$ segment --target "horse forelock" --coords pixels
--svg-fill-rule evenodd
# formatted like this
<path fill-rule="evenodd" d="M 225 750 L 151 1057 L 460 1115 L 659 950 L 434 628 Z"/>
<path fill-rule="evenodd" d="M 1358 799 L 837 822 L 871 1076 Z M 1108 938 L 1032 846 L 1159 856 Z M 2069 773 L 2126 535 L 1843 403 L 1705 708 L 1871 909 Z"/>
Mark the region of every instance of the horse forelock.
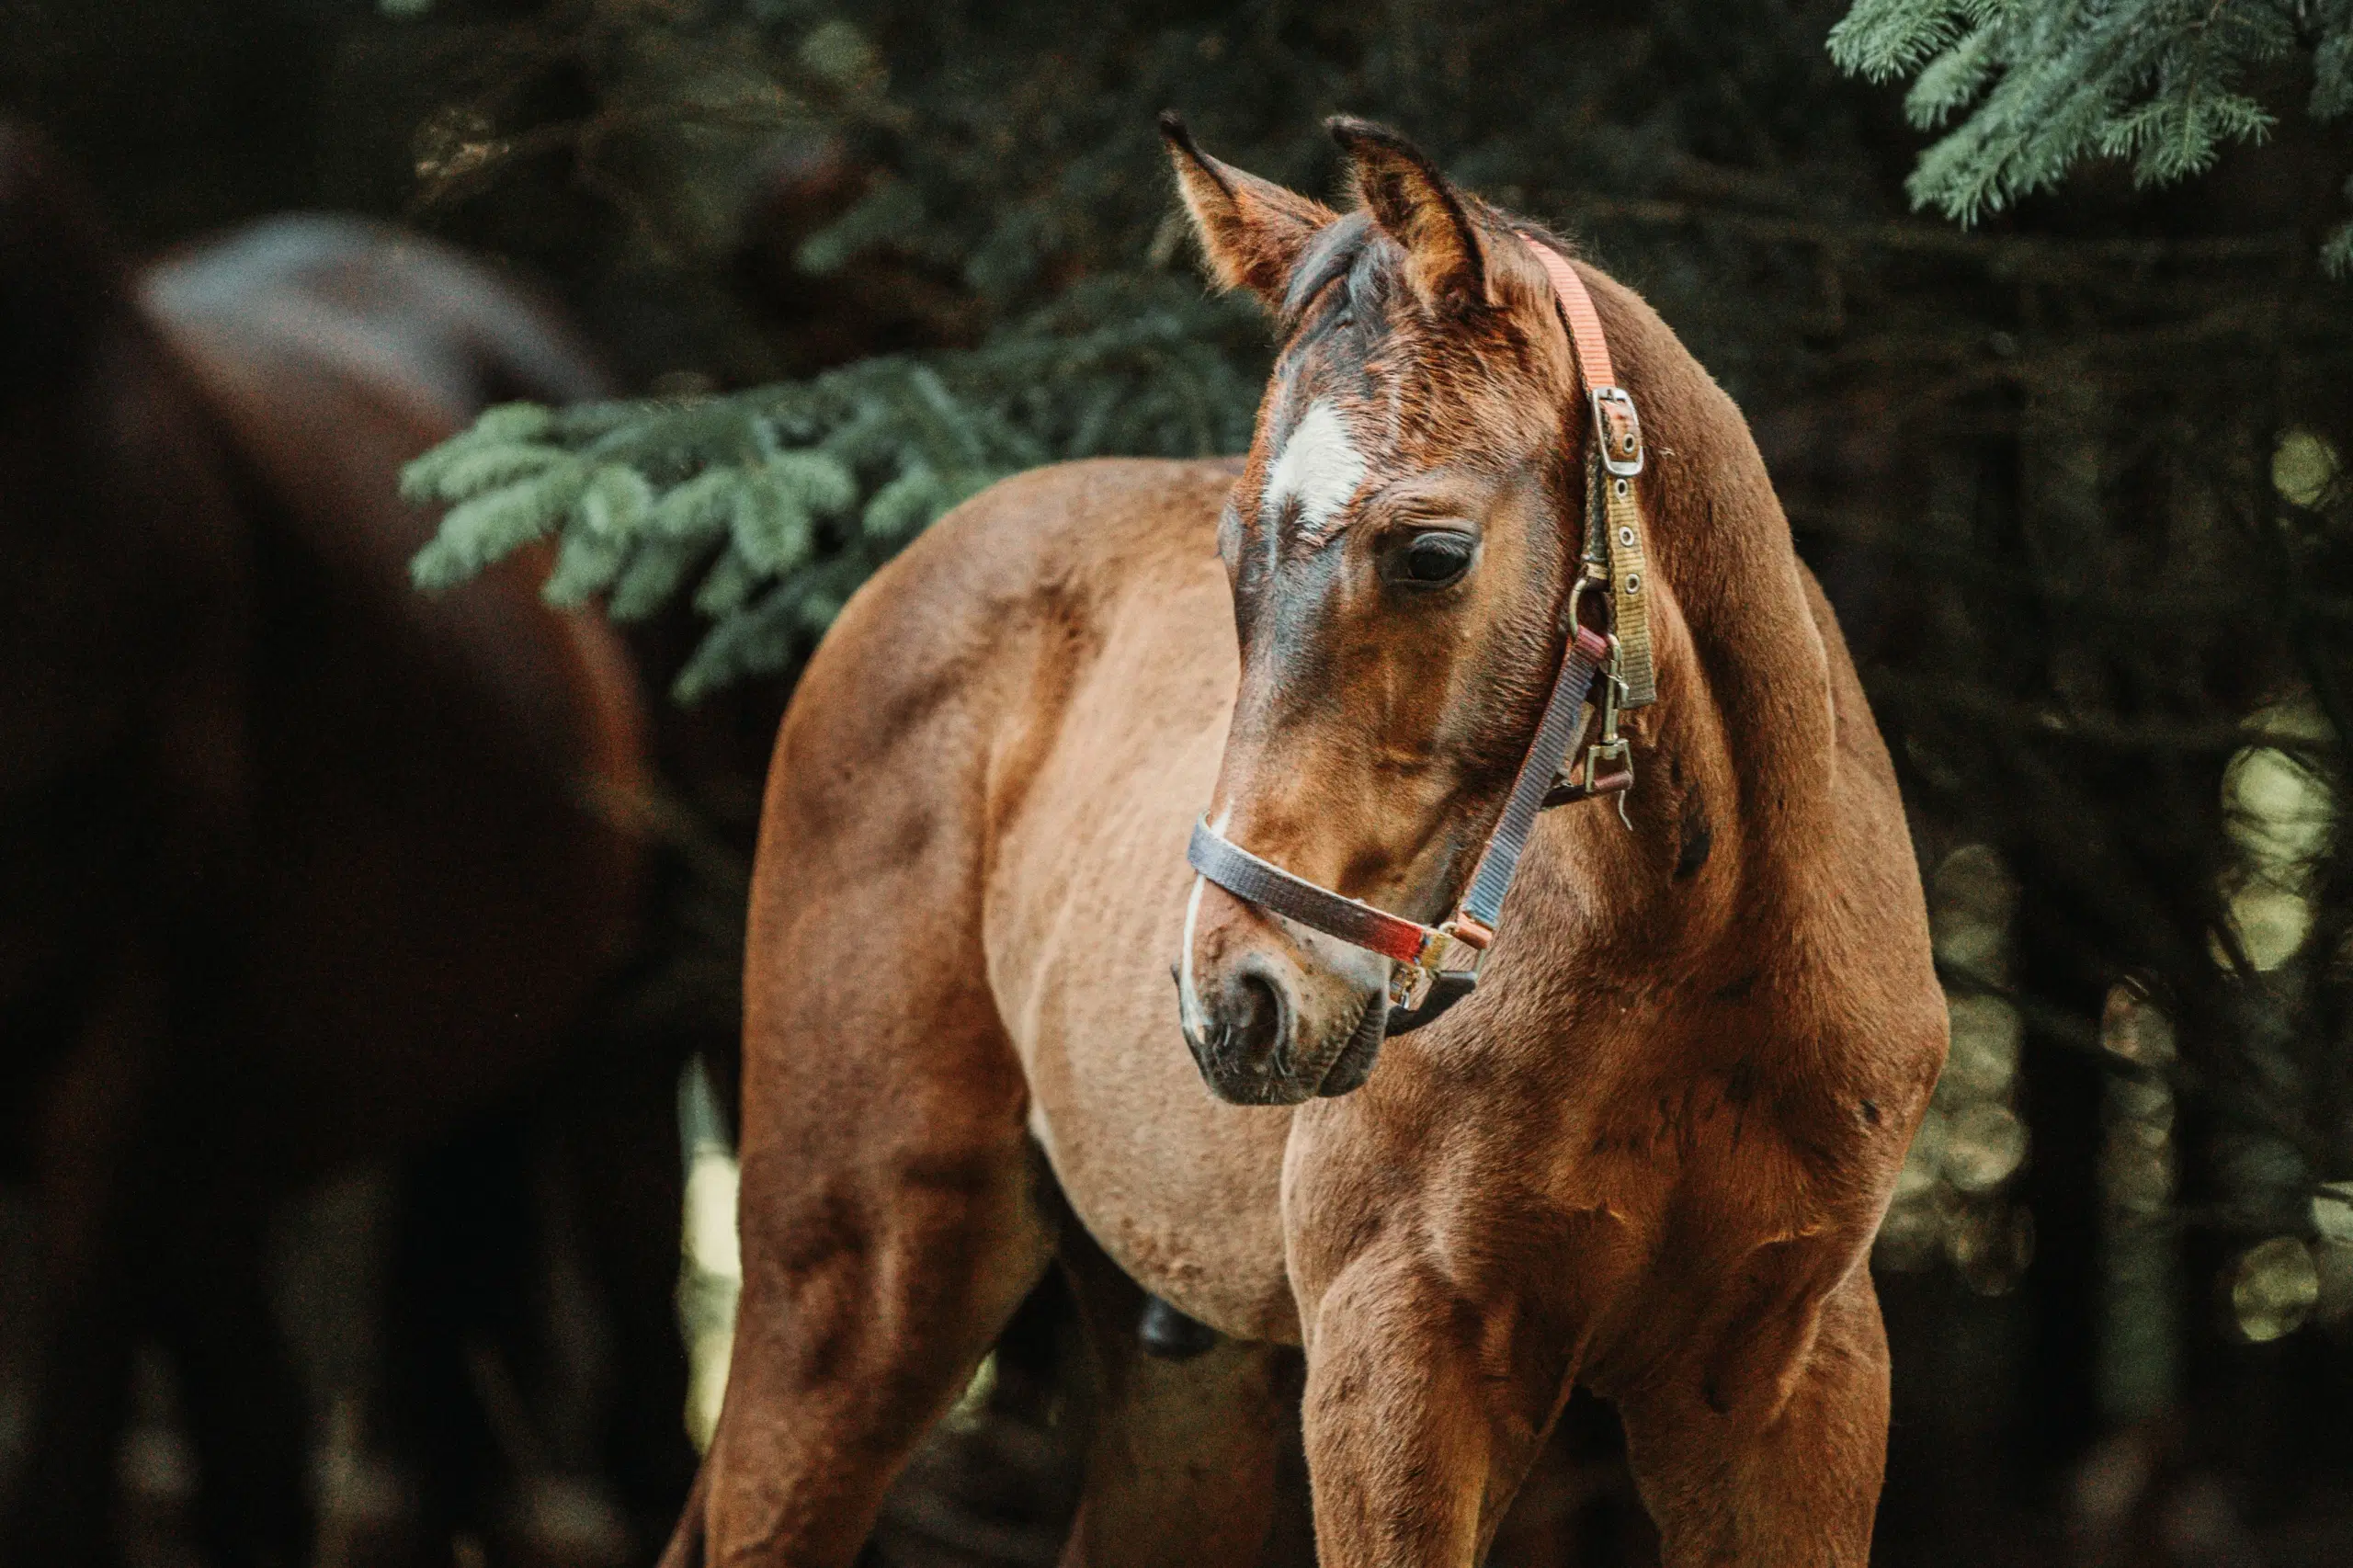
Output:
<path fill-rule="evenodd" d="M 1433 313 L 1416 298 L 1406 278 L 1404 249 L 1359 210 L 1327 225 L 1305 248 L 1285 292 L 1281 343 L 1238 494 L 1242 520 L 1285 530 L 1309 548 L 1327 542 L 1347 526 L 1346 502 L 1395 480 L 1452 465 L 1495 468 L 1529 460 L 1574 443 L 1574 390 L 1565 377 L 1547 295 L 1536 299 L 1509 268 L 1496 267 L 1498 300 L 1483 309 Z M 1519 243 L 1517 222 L 1479 208 L 1490 249 Z M 1332 488 L 1349 475 L 1354 481 L 1342 494 Z"/>

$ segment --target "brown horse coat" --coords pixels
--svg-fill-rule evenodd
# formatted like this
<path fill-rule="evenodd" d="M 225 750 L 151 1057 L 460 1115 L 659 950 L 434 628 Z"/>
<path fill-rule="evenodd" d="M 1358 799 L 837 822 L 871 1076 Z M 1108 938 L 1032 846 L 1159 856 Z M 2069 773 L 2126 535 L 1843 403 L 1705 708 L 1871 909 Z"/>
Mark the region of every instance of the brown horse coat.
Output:
<path fill-rule="evenodd" d="M 547 1070 L 632 936 L 644 844 L 613 807 L 641 783 L 642 710 L 620 644 L 607 627 L 543 606 L 528 564 L 439 602 L 415 594 L 405 566 L 434 524 L 397 496 L 399 465 L 460 427 L 490 394 L 584 395 L 597 377 L 560 328 L 508 286 L 434 244 L 331 219 L 268 223 L 134 278 L 69 177 L 31 137 L 0 124 L 0 1156 L 31 1181 L 40 1212 L 39 1255 L 8 1262 L 39 1332 L 24 1461 L 0 1501 L 0 1561 L 64 1565 L 103 1560 L 130 1353 L 143 1334 L 171 1352 L 201 1466 L 204 1549 L 222 1564 L 291 1562 L 305 1555 L 305 1418 L 272 1327 L 261 1264 L 272 1199 L 335 1163 L 414 1146 Z M 17 1348 L 35 1336 L 14 1314 L 0 1327 Z"/>
<path fill-rule="evenodd" d="M 1302 1345 L 1319 1557 L 1329 1568 L 1474 1562 L 1574 1382 L 1616 1400 L 1669 1563 L 1861 1564 L 1883 1462 L 1887 1364 L 1866 1253 L 1945 1048 L 1919 885 L 1891 768 L 1831 613 L 1802 566 L 1739 412 L 1636 295 L 1585 268 L 1645 427 L 1659 700 L 1640 723 L 1630 828 L 1605 804 L 1545 814 L 1477 994 L 1358 1066 L 1344 1058 L 1381 977 L 1377 968 L 1194 879 L 1183 853 L 1197 816 L 1298 874 L 1425 921 L 1451 907 L 1560 659 L 1583 427 L 1567 347 L 1527 243 L 1554 243 L 1454 190 L 1413 150 L 1370 127 L 1342 126 L 1366 209 L 1347 218 L 1200 156 L 1177 134 L 1177 173 L 1216 271 L 1278 308 L 1287 341 L 1245 462 L 1083 462 L 1008 481 L 941 522 L 856 597 L 807 671 L 777 744 L 756 881 L 746 983 L 743 1230 L 746 1276 L 725 1415 L 672 1562 L 847 1565 L 891 1474 L 1059 1249 L 1092 1308 L 1105 1399 L 1069 1562 L 1247 1562 L 1265 1529 L 1281 1383 L 1268 1346 Z M 1117 1330 L 1125 1278 L 1230 1336 L 1196 1361 L 1142 1361 Z M 1433 548 L 1472 566 L 1433 588 L 1406 556 Z"/>

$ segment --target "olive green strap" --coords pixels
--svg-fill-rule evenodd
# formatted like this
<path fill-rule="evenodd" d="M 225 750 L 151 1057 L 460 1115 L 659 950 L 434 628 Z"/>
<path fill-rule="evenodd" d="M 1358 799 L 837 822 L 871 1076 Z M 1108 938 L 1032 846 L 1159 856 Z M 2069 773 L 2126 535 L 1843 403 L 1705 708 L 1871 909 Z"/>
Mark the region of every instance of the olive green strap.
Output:
<path fill-rule="evenodd" d="M 1643 543 L 1644 528 L 1634 482 L 1644 467 L 1646 455 L 1632 398 L 1617 383 L 1605 334 L 1589 292 L 1570 262 L 1548 245 L 1530 240 L 1528 245 L 1548 275 L 1568 332 L 1578 375 L 1585 387 L 1594 421 L 1590 449 L 1599 460 L 1587 467 L 1597 491 L 1588 501 L 1588 517 L 1598 517 L 1603 526 L 1613 631 L 1620 647 L 1616 674 L 1623 680 L 1620 707 L 1636 709 L 1656 700 L 1648 608 L 1651 585 Z"/>
<path fill-rule="evenodd" d="M 1656 694 L 1648 610 L 1650 582 L 1641 516 L 1631 477 L 1604 473 L 1601 477 L 1611 595 L 1612 628 L 1619 642 L 1620 657 L 1617 672 L 1624 683 L 1620 707 L 1638 708 L 1654 701 Z"/>

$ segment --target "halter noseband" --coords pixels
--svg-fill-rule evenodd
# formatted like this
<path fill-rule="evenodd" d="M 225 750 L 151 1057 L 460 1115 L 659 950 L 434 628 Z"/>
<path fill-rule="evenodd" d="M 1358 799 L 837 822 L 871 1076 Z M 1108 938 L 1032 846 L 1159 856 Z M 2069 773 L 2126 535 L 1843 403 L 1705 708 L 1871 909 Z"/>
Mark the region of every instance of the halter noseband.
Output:
<path fill-rule="evenodd" d="M 1551 281 L 1595 424 L 1587 452 L 1586 542 L 1568 608 L 1569 646 L 1503 811 L 1479 858 L 1471 886 L 1452 917 L 1435 927 L 1417 924 L 1308 881 L 1233 844 L 1201 821 L 1195 825 L 1187 858 L 1198 873 L 1233 895 L 1305 926 L 1393 960 L 1388 1034 L 1401 1034 L 1427 1023 L 1472 990 L 1540 810 L 1549 805 L 1610 793 L 1622 798 L 1633 780 L 1631 750 L 1616 728 L 1619 711 L 1654 701 L 1642 520 L 1632 482 L 1645 462 L 1640 426 L 1631 396 L 1618 385 L 1600 320 L 1584 283 L 1567 261 L 1550 247 L 1527 241 Z M 1609 608 L 1613 635 L 1605 637 L 1579 624 L 1576 608 L 1588 588 L 1599 588 Z M 1582 778 L 1563 767 L 1584 731 L 1587 703 L 1598 709 L 1602 737 L 1585 750 Z"/>

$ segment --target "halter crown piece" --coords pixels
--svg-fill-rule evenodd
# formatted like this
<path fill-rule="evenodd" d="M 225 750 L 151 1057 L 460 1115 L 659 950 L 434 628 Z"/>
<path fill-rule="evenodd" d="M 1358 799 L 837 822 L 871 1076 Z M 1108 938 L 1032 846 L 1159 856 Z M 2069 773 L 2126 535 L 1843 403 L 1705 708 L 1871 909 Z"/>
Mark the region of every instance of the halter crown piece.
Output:
<path fill-rule="evenodd" d="M 1642 516 L 1633 481 L 1644 465 L 1643 437 L 1633 401 L 1616 381 L 1605 335 L 1589 293 L 1572 266 L 1551 247 L 1525 241 L 1550 278 L 1594 422 L 1587 448 L 1585 543 L 1579 577 L 1569 597 L 1564 659 L 1499 820 L 1477 861 L 1469 891 L 1451 917 L 1436 927 L 1420 925 L 1306 881 L 1240 847 L 1200 821 L 1194 827 L 1187 858 L 1199 874 L 1234 895 L 1298 924 L 1393 960 L 1388 1034 L 1403 1034 L 1431 1021 L 1472 990 L 1538 814 L 1544 807 L 1606 794 L 1622 798 L 1634 781 L 1631 748 L 1617 728 L 1620 712 L 1655 700 Z M 1588 589 L 1598 589 L 1608 608 L 1612 635 L 1604 636 L 1578 623 L 1577 607 Z M 1592 710 L 1600 735 L 1574 757 Z"/>

